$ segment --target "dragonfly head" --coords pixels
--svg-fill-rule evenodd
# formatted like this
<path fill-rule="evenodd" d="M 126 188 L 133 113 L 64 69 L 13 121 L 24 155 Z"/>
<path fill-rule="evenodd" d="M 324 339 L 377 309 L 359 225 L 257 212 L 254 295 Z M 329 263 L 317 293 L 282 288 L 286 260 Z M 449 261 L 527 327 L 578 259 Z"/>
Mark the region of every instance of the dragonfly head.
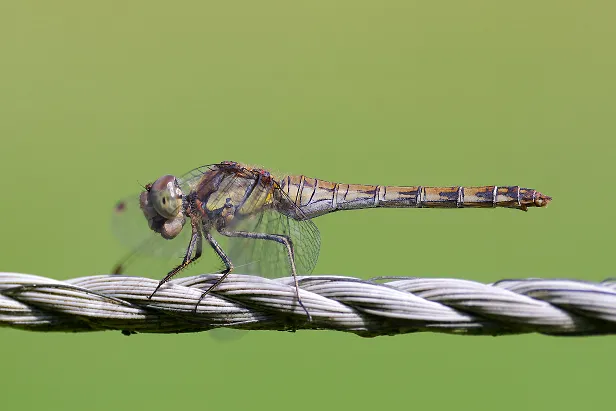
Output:
<path fill-rule="evenodd" d="M 181 231 L 186 220 L 184 215 L 182 201 L 182 192 L 179 184 L 176 178 L 171 175 L 165 175 L 156 180 L 153 184 L 148 184 L 145 191 L 140 194 L 140 205 L 143 212 L 148 221 L 150 228 L 154 231 L 160 233 L 163 238 L 170 239 L 176 237 Z"/>
<path fill-rule="evenodd" d="M 148 195 L 148 201 L 159 215 L 164 218 L 171 219 L 176 218 L 182 209 L 182 191 L 176 178 L 171 175 L 165 175 L 156 180 L 154 183 L 149 186 Z"/>

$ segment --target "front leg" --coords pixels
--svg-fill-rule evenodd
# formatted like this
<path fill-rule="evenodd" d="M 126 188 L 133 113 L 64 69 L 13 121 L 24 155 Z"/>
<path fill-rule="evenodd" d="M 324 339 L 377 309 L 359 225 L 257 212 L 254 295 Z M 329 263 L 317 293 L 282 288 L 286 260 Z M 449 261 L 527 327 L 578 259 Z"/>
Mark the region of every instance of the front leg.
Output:
<path fill-rule="evenodd" d="M 202 294 L 197 303 L 195 307 L 195 312 L 198 306 L 208 293 L 209 293 L 224 281 L 224 280 L 228 275 L 234 268 L 233 264 L 229 258 L 226 254 L 222 249 L 218 243 L 213 237 L 210 232 L 206 232 L 205 237 L 208 242 L 224 263 L 226 268 L 220 272 L 221 277 L 205 291 Z"/>
<path fill-rule="evenodd" d="M 163 284 L 167 282 L 174 276 L 190 264 L 198 259 L 202 254 L 202 235 L 198 225 L 191 220 L 191 225 L 192 231 L 191 238 L 182 263 L 169 272 L 159 283 L 153 292 L 147 299 L 151 299 L 153 296 Z"/>
<path fill-rule="evenodd" d="M 289 237 L 278 234 L 259 233 L 240 231 L 230 231 L 224 228 L 219 230 L 220 234 L 229 237 L 249 238 L 249 239 L 274 241 L 279 243 L 285 247 L 295 284 L 298 303 L 305 312 L 308 318 L 308 321 L 311 321 L 311 316 L 303 303 L 299 294 L 299 287 L 297 277 L 296 267 L 294 257 L 294 249 L 292 241 Z"/>

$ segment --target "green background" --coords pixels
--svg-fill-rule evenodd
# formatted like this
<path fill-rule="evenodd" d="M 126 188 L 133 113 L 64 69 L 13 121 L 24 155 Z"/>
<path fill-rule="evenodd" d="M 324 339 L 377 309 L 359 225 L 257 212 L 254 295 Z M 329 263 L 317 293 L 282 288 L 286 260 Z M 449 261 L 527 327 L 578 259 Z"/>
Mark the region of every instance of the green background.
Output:
<path fill-rule="evenodd" d="M 255 164 L 277 171 L 351 183 L 444 185 L 517 184 L 535 188 L 555 197 L 549 208 L 524 213 L 514 210 L 368 210 L 328 215 L 315 220 L 322 233 L 322 251 L 315 273 L 369 277 L 377 275 L 449 276 L 487 282 L 514 277 L 567 277 L 597 281 L 615 274 L 611 257 L 613 233 L 616 64 L 614 5 L 608 1 L 434 2 L 400 1 L 326 1 L 297 2 L 269 1 L 197 2 L 107 1 L 3 2 L 0 6 L 0 270 L 37 274 L 61 279 L 107 272 L 124 250 L 108 228 L 114 201 L 138 191 L 138 185 L 166 173 L 181 173 L 200 165 L 229 159 Z M 4 408 L 91 409 L 236 409 L 403 408 L 576 409 L 613 404 L 614 338 L 555 338 L 533 335 L 492 338 L 423 334 L 367 339 L 335 332 L 254 332 L 225 343 L 204 334 L 123 336 L 118 332 L 83 334 L 47 334 L 1 329 L 0 407 Z M 160 279 L 165 268 L 150 275 Z"/>

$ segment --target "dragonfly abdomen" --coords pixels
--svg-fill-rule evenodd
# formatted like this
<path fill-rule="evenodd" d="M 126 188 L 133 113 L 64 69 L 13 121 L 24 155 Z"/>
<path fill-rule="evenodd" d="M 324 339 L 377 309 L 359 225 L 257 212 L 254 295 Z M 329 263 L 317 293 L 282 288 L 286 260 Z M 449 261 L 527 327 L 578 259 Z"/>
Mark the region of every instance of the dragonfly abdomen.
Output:
<path fill-rule="evenodd" d="M 288 194 L 309 218 L 339 210 L 385 207 L 394 208 L 481 208 L 504 207 L 525 210 L 529 207 L 542 207 L 547 205 L 551 198 L 533 189 L 516 186 L 484 186 L 472 187 L 454 186 L 450 187 L 396 186 L 342 184 L 301 176 L 288 176 L 281 181 L 283 190 Z"/>

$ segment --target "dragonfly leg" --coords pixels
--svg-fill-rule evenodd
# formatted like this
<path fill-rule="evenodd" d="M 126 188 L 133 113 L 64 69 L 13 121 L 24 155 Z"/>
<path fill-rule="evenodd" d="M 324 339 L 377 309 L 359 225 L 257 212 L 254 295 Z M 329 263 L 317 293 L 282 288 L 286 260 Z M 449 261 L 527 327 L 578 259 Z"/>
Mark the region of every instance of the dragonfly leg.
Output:
<path fill-rule="evenodd" d="M 224 280 L 233 269 L 234 267 L 230 259 L 222 249 L 218 243 L 209 232 L 205 232 L 205 237 L 208 242 L 221 259 L 226 267 L 224 270 L 220 271 L 221 277 L 205 291 L 203 292 L 196 305 L 194 311 L 196 312 L 198 306 L 205 297 L 205 296 L 222 283 Z"/>
<path fill-rule="evenodd" d="M 153 292 L 147 299 L 151 299 L 161 286 L 170 280 L 174 276 L 189 265 L 200 257 L 202 253 L 202 234 L 194 223 L 192 226 L 192 235 L 183 260 L 182 263 L 169 272 L 159 283 Z"/>
<path fill-rule="evenodd" d="M 230 237 L 235 237 L 255 239 L 274 241 L 280 243 L 286 248 L 296 289 L 296 294 L 298 302 L 301 307 L 305 312 L 308 318 L 308 322 L 312 320 L 310 314 L 304 305 L 299 294 L 299 284 L 298 284 L 296 268 L 294 257 L 294 250 L 292 240 L 287 236 L 276 234 L 259 233 L 240 231 L 230 231 L 223 229 L 219 230 L 220 234 Z"/>

